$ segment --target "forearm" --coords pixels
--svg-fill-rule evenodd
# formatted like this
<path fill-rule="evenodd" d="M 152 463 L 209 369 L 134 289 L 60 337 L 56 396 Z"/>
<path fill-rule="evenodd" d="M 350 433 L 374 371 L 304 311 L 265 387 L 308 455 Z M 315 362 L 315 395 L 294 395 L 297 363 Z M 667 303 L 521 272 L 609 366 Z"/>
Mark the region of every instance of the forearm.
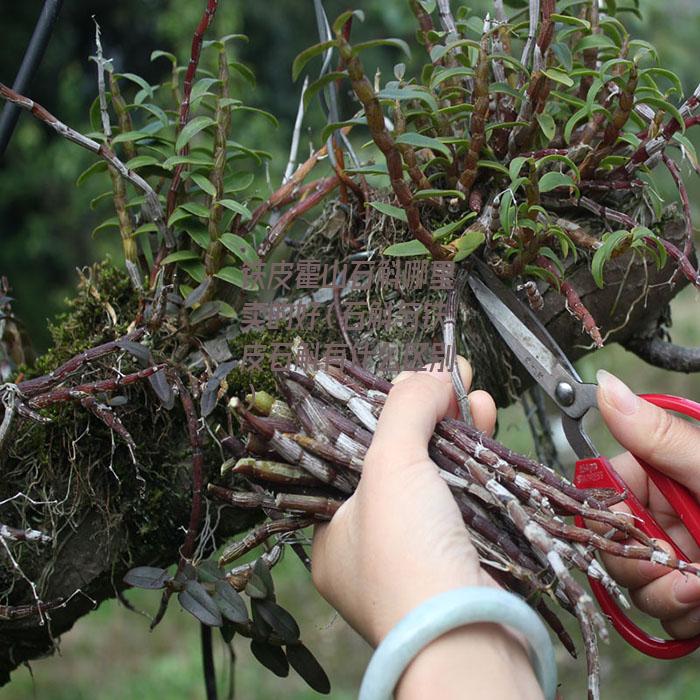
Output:
<path fill-rule="evenodd" d="M 492 700 L 542 700 L 542 692 L 534 674 L 526 650 L 516 637 L 499 625 L 493 624 L 472 624 L 447 633 L 423 649 L 409 666 L 399 682 L 396 697 L 400 700 L 422 700 L 427 697 L 434 697 L 443 700 L 463 700 L 467 698 L 488 698 Z"/>

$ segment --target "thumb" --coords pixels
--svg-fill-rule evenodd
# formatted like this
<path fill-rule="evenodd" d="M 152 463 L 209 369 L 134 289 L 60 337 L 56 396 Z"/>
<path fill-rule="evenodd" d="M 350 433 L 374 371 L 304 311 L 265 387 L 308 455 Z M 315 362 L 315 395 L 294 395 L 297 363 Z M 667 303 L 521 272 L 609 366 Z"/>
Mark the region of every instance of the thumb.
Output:
<path fill-rule="evenodd" d="M 604 370 L 599 370 L 597 375 L 598 385 L 598 403 L 599 409 L 612 435 L 631 453 L 695 492 L 700 491 L 700 428 L 648 402 L 634 394 L 621 380 Z"/>

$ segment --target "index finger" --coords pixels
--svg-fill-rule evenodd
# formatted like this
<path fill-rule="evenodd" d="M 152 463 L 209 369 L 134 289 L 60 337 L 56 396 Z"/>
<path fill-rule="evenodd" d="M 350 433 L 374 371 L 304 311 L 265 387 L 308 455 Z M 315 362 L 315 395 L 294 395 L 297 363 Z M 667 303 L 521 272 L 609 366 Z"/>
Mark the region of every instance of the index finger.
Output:
<path fill-rule="evenodd" d="M 622 381 L 601 369 L 598 374 L 598 407 L 612 435 L 630 452 L 692 490 L 696 497 L 700 489 L 700 471 L 698 467 L 698 454 L 700 450 L 700 428 L 638 397 Z"/>

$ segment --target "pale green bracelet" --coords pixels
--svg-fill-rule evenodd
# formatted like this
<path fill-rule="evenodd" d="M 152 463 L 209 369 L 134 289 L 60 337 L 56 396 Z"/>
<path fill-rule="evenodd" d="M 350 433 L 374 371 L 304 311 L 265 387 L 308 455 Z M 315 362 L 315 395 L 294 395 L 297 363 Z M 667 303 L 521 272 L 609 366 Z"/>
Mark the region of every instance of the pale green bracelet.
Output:
<path fill-rule="evenodd" d="M 553 647 L 548 632 L 537 614 L 519 596 L 494 587 L 469 587 L 449 591 L 429 599 L 406 615 L 384 639 L 376 650 L 366 670 L 359 693 L 359 700 L 388 700 L 405 669 L 420 650 L 445 633 L 469 623 L 499 623 L 522 633 L 529 642 L 531 663 L 546 700 L 554 700 L 557 686 L 557 674 Z"/>

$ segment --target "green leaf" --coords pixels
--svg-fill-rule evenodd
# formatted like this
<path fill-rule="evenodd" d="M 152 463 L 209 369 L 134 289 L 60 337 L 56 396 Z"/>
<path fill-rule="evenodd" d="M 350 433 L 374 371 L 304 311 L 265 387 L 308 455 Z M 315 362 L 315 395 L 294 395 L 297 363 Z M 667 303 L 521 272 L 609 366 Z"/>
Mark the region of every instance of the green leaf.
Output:
<path fill-rule="evenodd" d="M 189 202 L 184 204 L 180 205 L 182 209 L 196 216 L 203 218 L 209 218 L 210 214 L 210 210 L 205 206 L 199 203 L 195 202 Z"/>
<path fill-rule="evenodd" d="M 406 257 L 420 255 L 424 255 L 429 252 L 426 246 L 421 242 L 417 240 L 412 240 L 390 245 L 381 253 L 386 256 L 401 257 Z"/>
<path fill-rule="evenodd" d="M 255 178 L 254 173 L 239 172 L 235 172 L 225 178 L 224 183 L 224 193 L 232 193 L 246 190 L 253 182 Z"/>
<path fill-rule="evenodd" d="M 198 283 L 202 283 L 206 275 L 205 267 L 200 260 L 194 260 L 190 261 L 183 261 L 178 266 L 191 276 L 193 280 Z"/>
<path fill-rule="evenodd" d="M 476 217 L 476 212 L 471 212 L 459 220 L 451 222 L 440 227 L 433 232 L 433 240 L 439 240 L 445 238 L 465 225 L 470 220 Z"/>
<path fill-rule="evenodd" d="M 198 116 L 188 122 L 178 136 L 175 146 L 175 150 L 179 152 L 183 150 L 195 135 L 207 128 L 216 124 L 215 120 L 209 117 L 203 116 Z"/>
<path fill-rule="evenodd" d="M 608 262 L 619 245 L 631 236 L 631 232 L 624 230 L 617 231 L 604 234 L 601 240 L 602 244 L 595 252 L 591 264 L 591 270 L 594 281 L 599 288 L 603 288 L 604 284 L 603 276 L 604 266 Z"/>
<path fill-rule="evenodd" d="M 228 42 L 235 40 L 240 40 L 245 43 L 249 43 L 249 39 L 247 35 L 238 33 L 240 34 L 229 34 L 224 36 L 217 39 L 209 40 L 203 42 L 203 47 L 206 48 L 211 46 L 215 46 L 218 48 L 223 49 Z"/>
<path fill-rule="evenodd" d="M 354 10 L 352 11 L 346 11 L 340 14 L 333 23 L 332 28 L 334 34 L 340 33 L 346 24 L 351 18 L 356 17 L 363 23 L 365 20 L 365 15 L 363 11 L 359 10 Z"/>
<path fill-rule="evenodd" d="M 150 56 L 151 63 L 159 58 L 165 58 L 171 62 L 174 66 L 178 63 L 175 55 L 169 52 L 161 50 L 153 50 Z"/>
<path fill-rule="evenodd" d="M 221 82 L 218 78 L 208 77 L 203 77 L 195 82 L 192 88 L 190 98 L 192 102 L 206 94 L 211 94 L 208 89 L 218 84 Z"/>
<path fill-rule="evenodd" d="M 239 105 L 234 107 L 234 111 L 244 111 L 261 116 L 274 126 L 275 128 L 279 127 L 279 121 L 274 115 L 267 111 L 262 109 L 249 106 L 245 105 Z"/>
<path fill-rule="evenodd" d="M 575 17 L 567 15 L 552 13 L 550 17 L 552 21 L 559 22 L 571 25 L 580 27 L 587 31 L 591 31 L 591 25 L 589 21 Z"/>
<path fill-rule="evenodd" d="M 227 303 L 222 301 L 218 301 L 219 309 L 219 315 L 225 318 L 232 319 L 238 318 L 238 315 L 236 311 L 232 306 Z"/>
<path fill-rule="evenodd" d="M 196 167 L 213 167 L 213 160 L 211 159 L 201 157 L 176 155 L 168 158 L 162 163 L 163 167 L 169 170 L 179 165 L 190 165 Z"/>
<path fill-rule="evenodd" d="M 212 197 L 216 197 L 216 187 L 212 184 L 210 180 L 202 175 L 198 174 L 191 174 L 190 179 L 203 191 Z"/>
<path fill-rule="evenodd" d="M 611 68 L 616 68 L 618 73 L 618 81 L 625 72 L 619 70 L 623 66 L 628 69 L 633 67 L 634 65 L 633 61 L 621 58 L 613 58 L 603 63 L 599 71 L 599 77 L 601 81 L 606 82 L 610 77 L 608 74 Z"/>
<path fill-rule="evenodd" d="M 403 208 L 395 206 L 385 202 L 369 202 L 369 205 L 381 213 L 392 218 L 398 219 L 404 222 L 407 222 L 407 218 L 405 210 Z"/>
<path fill-rule="evenodd" d="M 248 619 L 248 611 L 241 595 L 225 580 L 219 580 L 215 582 L 215 591 L 212 597 L 214 601 L 224 617 L 235 623 L 246 623 Z"/>
<path fill-rule="evenodd" d="M 242 63 L 237 61 L 229 61 L 229 67 L 233 69 L 243 77 L 251 86 L 255 86 L 256 82 L 255 75 L 253 71 L 249 67 Z"/>
<path fill-rule="evenodd" d="M 635 241 L 646 237 L 653 238 L 657 238 L 657 236 L 652 230 L 645 226 L 640 225 L 633 228 L 631 232 L 632 238 Z"/>
<path fill-rule="evenodd" d="M 259 259 L 255 250 L 251 244 L 240 236 L 236 234 L 228 233 L 223 233 L 219 239 L 224 246 L 244 262 L 251 264 L 257 263 Z"/>
<path fill-rule="evenodd" d="M 400 135 L 396 138 L 396 143 L 409 145 L 418 148 L 426 148 L 437 151 L 443 154 L 449 159 L 451 159 L 451 153 L 449 147 L 437 139 L 420 134 L 416 132 L 407 132 Z"/>
<path fill-rule="evenodd" d="M 287 659 L 290 665 L 306 682 L 312 689 L 321 694 L 329 694 L 331 689 L 330 682 L 325 672 L 313 655 L 301 642 L 286 647 L 286 653 Z"/>
<path fill-rule="evenodd" d="M 187 234 L 195 244 L 196 244 L 201 248 L 206 250 L 211 242 L 208 230 L 206 227 L 200 226 L 191 223 L 184 227 Z"/>
<path fill-rule="evenodd" d="M 556 125 L 552 116 L 546 113 L 538 113 L 536 116 L 538 123 L 547 141 L 552 141 L 556 133 Z"/>
<path fill-rule="evenodd" d="M 430 53 L 430 57 L 433 63 L 437 63 L 447 53 L 461 47 L 467 47 L 478 51 L 480 48 L 479 42 L 472 39 L 460 39 L 444 45 L 437 44 L 433 47 Z M 496 57 L 500 60 L 504 60 L 506 56 L 500 54 Z"/>
<path fill-rule="evenodd" d="M 578 166 L 567 156 L 556 154 L 551 154 L 536 161 L 535 167 L 538 170 L 548 164 L 554 162 L 559 162 L 564 164 L 571 169 L 574 174 L 576 182 L 580 181 L 580 172 Z"/>
<path fill-rule="evenodd" d="M 388 38 L 384 39 L 379 39 L 358 43 L 354 45 L 352 51 L 353 55 L 357 55 L 363 50 L 381 46 L 389 46 L 397 48 L 403 51 L 409 59 L 411 56 L 411 51 L 408 45 L 404 40 L 396 38 Z"/>
<path fill-rule="evenodd" d="M 489 88 L 492 93 L 501 93 L 506 94 L 512 97 L 517 100 L 521 100 L 523 96 L 522 92 L 520 92 L 510 86 L 509 84 L 500 82 L 496 82 L 491 84 Z"/>
<path fill-rule="evenodd" d="M 221 98 L 217 101 L 217 105 L 222 108 L 227 107 L 242 105 L 241 100 L 235 98 L 227 97 L 225 98 Z"/>
<path fill-rule="evenodd" d="M 562 255 L 564 258 L 568 257 L 569 251 L 573 252 L 574 263 L 577 258 L 577 250 L 570 238 L 562 228 L 558 226 L 550 226 L 548 229 L 548 233 L 556 238 L 559 243 L 561 249 Z"/>
<path fill-rule="evenodd" d="M 169 228 L 178 222 L 191 216 L 190 212 L 185 211 L 182 207 L 177 207 L 169 219 L 167 225 Z"/>
<path fill-rule="evenodd" d="M 587 106 L 582 107 L 570 117 L 565 126 L 564 132 L 564 136 L 566 143 L 570 143 L 573 131 L 579 123 L 588 117 L 589 111 Z"/>
<path fill-rule="evenodd" d="M 116 136 L 112 140 L 113 144 L 137 142 L 146 139 L 152 139 L 154 135 L 155 131 L 147 131 L 145 128 L 141 130 L 134 130 L 122 133 Z M 159 123 L 151 123 L 156 126 L 158 131 L 163 128 Z"/>
<path fill-rule="evenodd" d="M 198 581 L 192 580 L 188 580 L 185 589 L 178 594 L 178 599 L 182 607 L 188 611 L 202 623 L 209 626 L 221 626 L 223 622 L 222 616 L 217 605 L 203 586 Z"/>
<path fill-rule="evenodd" d="M 644 40 L 636 39 L 629 42 L 629 48 L 631 49 L 638 48 L 649 53 L 652 57 L 654 61 L 658 62 L 659 59 L 657 50 L 652 44 Z"/>
<path fill-rule="evenodd" d="M 434 71 L 430 81 L 430 86 L 431 90 L 435 90 L 436 87 L 445 81 L 457 77 L 472 77 L 474 74 L 474 69 L 469 67 L 459 66 L 446 68 L 440 68 Z"/>
<path fill-rule="evenodd" d="M 180 250 L 172 253 L 165 257 L 162 262 L 163 265 L 172 263 L 179 262 L 194 260 L 199 260 L 200 256 L 196 252 L 189 250 Z"/>
<path fill-rule="evenodd" d="M 544 246 L 540 249 L 539 254 L 548 259 L 552 261 L 557 268 L 559 273 L 563 278 L 564 272 L 564 267 L 561 261 L 554 251 L 550 247 Z"/>
<path fill-rule="evenodd" d="M 384 176 L 388 176 L 388 171 L 386 162 L 381 163 L 363 165 L 356 168 L 346 168 L 346 172 L 353 174 L 375 175 Z"/>
<path fill-rule="evenodd" d="M 550 94 L 552 97 L 568 105 L 578 108 L 582 107 L 586 104 L 585 101 L 575 96 L 568 93 L 555 90 L 552 90 Z"/>
<path fill-rule="evenodd" d="M 516 180 L 519 176 L 523 166 L 530 158 L 521 156 L 513 159 L 509 164 L 508 169 L 509 175 L 512 181 Z"/>
<path fill-rule="evenodd" d="M 561 187 L 567 187 L 572 188 L 578 191 L 576 184 L 573 179 L 569 176 L 559 172 L 553 171 L 544 174 L 540 179 L 538 185 L 540 193 L 546 193 Z"/>
<path fill-rule="evenodd" d="M 246 206 L 232 199 L 222 199 L 217 202 L 217 204 L 226 208 L 240 215 L 243 221 L 251 220 L 252 214 Z"/>
<path fill-rule="evenodd" d="M 108 191 L 103 193 L 94 198 L 90 202 L 90 209 L 95 210 L 99 203 L 105 199 L 113 197 L 113 190 Z"/>
<path fill-rule="evenodd" d="M 167 571 L 161 568 L 146 566 L 142 566 L 131 569 L 124 577 L 123 581 L 131 586 L 148 590 L 155 590 L 164 588 L 167 582 L 172 578 Z"/>
<path fill-rule="evenodd" d="M 230 266 L 223 268 L 215 274 L 215 277 L 240 288 L 246 289 L 249 291 L 258 291 L 258 284 L 248 285 L 248 287 L 244 287 L 243 275 L 241 269 Z"/>
<path fill-rule="evenodd" d="M 133 231 L 131 235 L 135 237 L 144 233 L 158 232 L 158 227 L 154 222 L 149 222 L 141 225 Z"/>
<path fill-rule="evenodd" d="M 86 181 L 95 174 L 103 172 L 107 170 L 107 163 L 103 159 L 92 164 L 79 175 L 75 183 L 78 188 Z"/>
<path fill-rule="evenodd" d="M 650 67 L 639 72 L 640 79 L 649 76 L 658 76 L 664 78 L 670 82 L 672 87 L 671 90 L 676 92 L 677 94 L 682 95 L 683 91 L 682 83 L 678 75 L 669 70 L 658 67 Z"/>
<path fill-rule="evenodd" d="M 359 117 L 340 122 L 331 122 L 325 126 L 321 133 L 321 139 L 324 143 L 334 132 L 347 126 L 366 125 L 367 123 L 366 117 Z"/>
<path fill-rule="evenodd" d="M 149 166 L 155 166 L 162 167 L 159 160 L 152 156 L 145 155 L 141 155 L 135 157 L 131 159 L 126 163 L 126 167 L 132 170 L 136 170 L 139 168 Z"/>
<path fill-rule="evenodd" d="M 667 262 L 668 254 L 662 242 L 655 232 L 644 226 L 638 226 L 632 229 L 631 233 L 633 241 L 631 245 L 632 248 L 642 248 L 647 252 L 651 253 L 655 260 L 656 265 L 658 269 L 663 268 Z"/>
<path fill-rule="evenodd" d="M 123 78 L 128 80 L 136 84 L 149 94 L 152 98 L 153 94 L 153 89 L 151 85 L 145 80 L 140 76 L 133 73 L 123 73 L 119 74 L 115 74 L 115 78 Z"/>
<path fill-rule="evenodd" d="M 115 216 L 108 219 L 99 224 L 98 226 L 93 229 L 92 234 L 93 237 L 98 233 L 109 228 L 115 228 L 119 229 L 120 225 L 118 217 Z"/>
<path fill-rule="evenodd" d="M 265 667 L 279 677 L 286 677 L 289 673 L 289 665 L 287 659 L 283 650 L 266 642 L 262 642 L 255 639 L 251 640 L 250 649 L 254 657 Z"/>
<path fill-rule="evenodd" d="M 377 94 L 379 99 L 400 100 L 398 101 L 409 100 L 417 100 L 425 103 L 435 113 L 438 109 L 438 105 L 436 99 L 428 92 L 415 87 L 386 87 Z"/>
<path fill-rule="evenodd" d="M 636 102 L 647 104 L 656 109 L 665 111 L 672 116 L 677 121 L 681 128 L 681 132 L 685 134 L 685 121 L 678 108 L 667 101 L 658 97 L 648 96 L 643 96 Z"/>
<path fill-rule="evenodd" d="M 293 644 L 299 640 L 300 632 L 298 625 L 290 613 L 276 603 L 269 600 L 261 600 L 256 604 L 257 610 L 261 617 L 286 644 Z"/>
<path fill-rule="evenodd" d="M 547 70 L 542 70 L 542 73 L 549 78 L 554 81 L 564 85 L 567 87 L 572 87 L 574 84 L 574 82 L 565 71 L 560 70 L 555 68 L 551 68 Z"/>
<path fill-rule="evenodd" d="M 304 68 L 310 60 L 319 55 L 324 53 L 328 50 L 337 47 L 337 40 L 330 40 L 316 44 L 304 50 L 295 57 L 292 67 L 292 77 L 293 81 L 296 81 Z"/>
<path fill-rule="evenodd" d="M 501 195 L 501 199 L 499 207 L 499 218 L 502 230 L 506 235 L 510 235 L 516 218 L 516 208 L 513 202 L 514 198 L 512 190 L 508 189 Z"/>
<path fill-rule="evenodd" d="M 481 168 L 482 167 L 489 169 L 494 170 L 509 177 L 509 172 L 507 168 L 499 163 L 495 161 L 487 160 L 479 160 L 477 163 L 477 167 Z"/>
<path fill-rule="evenodd" d="M 265 151 L 251 149 L 233 140 L 227 140 L 227 147 L 231 148 L 234 153 L 239 152 L 254 159 L 258 165 L 262 165 L 264 159 L 270 160 L 272 157 L 270 153 Z"/>
<path fill-rule="evenodd" d="M 485 235 L 480 231 L 469 231 L 463 236 L 452 243 L 453 246 L 457 249 L 457 253 L 453 259 L 454 263 L 459 262 L 467 257 L 480 247 L 485 242 Z"/>
<path fill-rule="evenodd" d="M 616 48 L 615 43 L 608 36 L 601 34 L 595 34 L 584 37 L 574 48 L 574 54 L 593 48 L 600 49 Z"/>

